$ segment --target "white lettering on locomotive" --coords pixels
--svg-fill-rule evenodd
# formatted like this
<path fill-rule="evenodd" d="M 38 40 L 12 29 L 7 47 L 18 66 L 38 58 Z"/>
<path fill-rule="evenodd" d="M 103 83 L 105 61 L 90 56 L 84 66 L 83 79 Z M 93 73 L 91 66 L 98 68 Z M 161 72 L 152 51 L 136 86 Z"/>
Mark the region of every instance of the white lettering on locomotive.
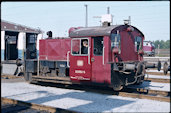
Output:
<path fill-rule="evenodd" d="M 85 74 L 85 71 L 83 70 L 75 70 L 75 73 L 81 73 Z"/>
<path fill-rule="evenodd" d="M 74 76 L 76 77 L 71 76 L 72 79 L 85 80 L 90 80 L 90 78 L 85 78 L 81 76 Z"/>

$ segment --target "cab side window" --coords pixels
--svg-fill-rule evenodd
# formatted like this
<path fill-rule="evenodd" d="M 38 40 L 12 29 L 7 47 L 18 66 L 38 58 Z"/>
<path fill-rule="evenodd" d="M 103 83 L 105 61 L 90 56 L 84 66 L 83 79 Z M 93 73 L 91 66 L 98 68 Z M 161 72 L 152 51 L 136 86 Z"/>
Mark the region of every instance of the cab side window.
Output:
<path fill-rule="evenodd" d="M 81 54 L 88 54 L 88 39 L 82 39 L 81 42 Z"/>
<path fill-rule="evenodd" d="M 82 38 L 84 39 L 78 38 L 76 39 L 72 39 L 71 44 L 72 48 L 71 46 L 72 55 L 81 55 L 79 56 L 84 55 L 82 56 L 88 55 L 88 50 L 89 44 L 88 39 Z"/>
<path fill-rule="evenodd" d="M 72 42 L 72 54 L 75 55 L 80 54 L 80 39 L 73 39 Z"/>
<path fill-rule="evenodd" d="M 135 37 L 135 51 L 138 52 L 141 48 L 142 50 L 142 38 L 140 37 Z"/>
<path fill-rule="evenodd" d="M 111 49 L 116 48 L 120 49 L 119 50 L 119 53 L 121 53 L 121 39 L 119 34 L 113 34 L 112 32 L 111 37 Z"/>
<path fill-rule="evenodd" d="M 93 50 L 94 55 L 102 55 L 103 53 L 103 37 L 96 37 L 92 38 L 94 39 L 94 52 Z"/>

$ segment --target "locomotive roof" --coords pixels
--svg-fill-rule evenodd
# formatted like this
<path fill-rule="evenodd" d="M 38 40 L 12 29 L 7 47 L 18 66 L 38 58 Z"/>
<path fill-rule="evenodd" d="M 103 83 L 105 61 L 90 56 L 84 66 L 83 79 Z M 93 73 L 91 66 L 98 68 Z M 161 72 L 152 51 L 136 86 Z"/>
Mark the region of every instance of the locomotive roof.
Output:
<path fill-rule="evenodd" d="M 129 27 L 130 25 L 113 25 L 109 26 L 101 26 L 91 27 L 87 27 L 79 28 L 74 30 L 69 33 L 69 37 L 78 37 L 93 36 L 110 36 L 110 35 L 112 31 L 120 29 L 121 31 L 121 29 Z M 137 30 L 143 35 L 141 36 L 144 36 L 143 33 L 136 28 L 132 26 L 130 27 L 132 27 Z"/>

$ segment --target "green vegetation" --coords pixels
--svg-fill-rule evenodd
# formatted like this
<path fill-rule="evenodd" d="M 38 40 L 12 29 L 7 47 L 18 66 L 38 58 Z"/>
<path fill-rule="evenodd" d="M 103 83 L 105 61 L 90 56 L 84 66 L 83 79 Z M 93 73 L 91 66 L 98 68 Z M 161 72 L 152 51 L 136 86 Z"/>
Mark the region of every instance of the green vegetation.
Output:
<path fill-rule="evenodd" d="M 156 41 L 152 41 L 154 44 L 156 49 L 157 49 L 159 44 L 160 46 L 159 45 L 160 49 L 170 49 L 170 40 L 165 41 L 161 40 L 162 41 L 157 40 Z"/>

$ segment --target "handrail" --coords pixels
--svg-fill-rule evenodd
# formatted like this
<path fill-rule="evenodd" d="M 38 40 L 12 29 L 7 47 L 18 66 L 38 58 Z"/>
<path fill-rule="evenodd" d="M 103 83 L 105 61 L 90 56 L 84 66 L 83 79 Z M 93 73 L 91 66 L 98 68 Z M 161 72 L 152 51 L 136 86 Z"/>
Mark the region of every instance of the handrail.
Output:
<path fill-rule="evenodd" d="M 67 54 L 67 66 L 70 67 L 69 64 L 69 55 L 70 51 L 68 51 Z"/>
<path fill-rule="evenodd" d="M 103 48 L 103 66 L 104 64 L 104 53 L 105 45 Z"/>
<path fill-rule="evenodd" d="M 88 64 L 90 64 L 90 47 L 88 47 Z"/>
<path fill-rule="evenodd" d="M 40 64 L 39 63 L 39 56 L 38 56 L 37 69 L 37 74 L 39 77 L 39 70 L 40 72 L 39 68 Z"/>

